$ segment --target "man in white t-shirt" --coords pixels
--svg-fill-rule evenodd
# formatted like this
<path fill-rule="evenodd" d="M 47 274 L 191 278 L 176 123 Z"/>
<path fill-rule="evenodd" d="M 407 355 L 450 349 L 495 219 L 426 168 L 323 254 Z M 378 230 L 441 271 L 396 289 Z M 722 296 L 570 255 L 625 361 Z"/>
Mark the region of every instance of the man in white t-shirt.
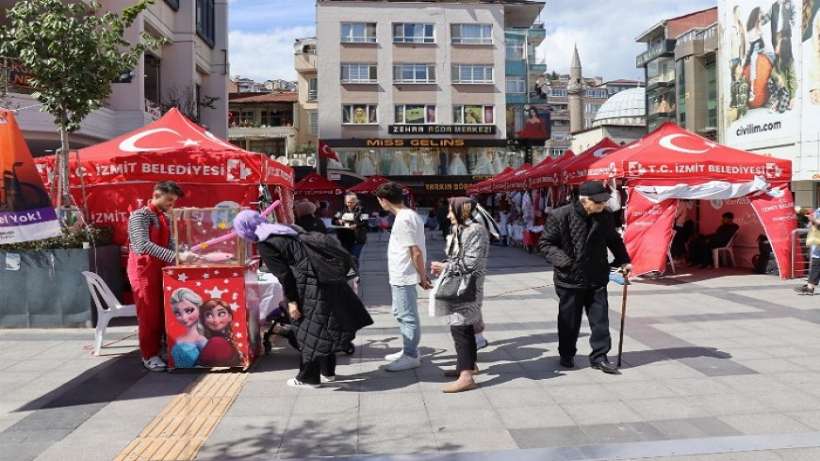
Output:
<path fill-rule="evenodd" d="M 375 193 L 382 208 L 396 216 L 391 232 L 388 248 L 388 262 L 389 282 L 391 286 L 392 308 L 393 315 L 399 323 L 403 344 L 402 351 L 385 356 L 391 363 L 386 366 L 386 371 L 402 371 L 420 367 L 418 348 L 420 340 L 420 324 L 417 303 L 416 284 L 425 289 L 430 289 L 432 285 L 427 274 L 425 262 L 426 252 L 424 221 L 417 213 L 404 205 L 404 190 L 398 183 L 389 182 L 381 185 Z"/>

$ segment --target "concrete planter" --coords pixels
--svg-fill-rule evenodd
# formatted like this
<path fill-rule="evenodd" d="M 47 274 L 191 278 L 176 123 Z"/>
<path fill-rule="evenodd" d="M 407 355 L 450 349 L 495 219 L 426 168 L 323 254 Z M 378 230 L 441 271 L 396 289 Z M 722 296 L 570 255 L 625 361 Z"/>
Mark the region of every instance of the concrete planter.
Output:
<path fill-rule="evenodd" d="M 106 246 L 93 249 L 66 249 L 10 252 L 0 250 L 0 327 L 13 328 L 88 327 L 96 321 L 96 312 L 81 271 L 98 272 L 117 296 L 121 295 L 125 281 L 124 271 L 121 265 L 119 246 Z M 16 262 L 19 254 L 19 266 Z"/>

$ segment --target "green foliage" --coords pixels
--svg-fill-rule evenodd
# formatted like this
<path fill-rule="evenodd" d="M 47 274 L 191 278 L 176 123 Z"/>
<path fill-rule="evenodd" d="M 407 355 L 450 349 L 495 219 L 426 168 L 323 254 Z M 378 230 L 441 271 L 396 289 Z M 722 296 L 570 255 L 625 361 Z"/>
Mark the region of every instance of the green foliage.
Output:
<path fill-rule="evenodd" d="M 58 249 L 82 248 L 84 242 L 92 242 L 96 246 L 102 246 L 112 244 L 112 231 L 108 228 L 99 228 L 74 226 L 64 228 L 61 236 L 42 240 L 12 244 L 0 245 L 0 251 L 32 251 Z"/>
<path fill-rule="evenodd" d="M 134 68 L 146 49 L 162 42 L 144 33 L 140 42 L 132 46 L 123 38 L 125 31 L 154 0 L 140 0 L 120 13 L 104 12 L 96 1 L 82 2 L 66 2 L 62 0 L 22 0 L 6 11 L 7 25 L 0 30 L 0 55 L 18 59 L 29 75 L 34 98 L 44 106 L 40 109 L 54 116 L 56 125 L 69 132 L 76 130 L 87 115 L 100 107 L 111 92 L 111 83 L 120 75 Z"/>

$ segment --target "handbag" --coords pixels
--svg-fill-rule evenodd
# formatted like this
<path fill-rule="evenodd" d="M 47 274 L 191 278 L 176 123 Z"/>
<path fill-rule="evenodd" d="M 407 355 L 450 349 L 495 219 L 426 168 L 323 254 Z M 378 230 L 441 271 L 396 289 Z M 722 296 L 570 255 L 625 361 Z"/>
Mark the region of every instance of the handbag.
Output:
<path fill-rule="evenodd" d="M 806 246 L 820 246 L 820 227 L 812 226 L 809 231 L 806 242 Z"/>
<path fill-rule="evenodd" d="M 449 264 L 442 277 L 434 296 L 438 300 L 448 302 L 468 303 L 476 301 L 477 297 L 477 274 L 473 271 L 466 269 L 463 262 L 463 246 L 460 245 L 458 254 L 453 262 Z M 458 237 L 460 244 L 460 235 Z"/>

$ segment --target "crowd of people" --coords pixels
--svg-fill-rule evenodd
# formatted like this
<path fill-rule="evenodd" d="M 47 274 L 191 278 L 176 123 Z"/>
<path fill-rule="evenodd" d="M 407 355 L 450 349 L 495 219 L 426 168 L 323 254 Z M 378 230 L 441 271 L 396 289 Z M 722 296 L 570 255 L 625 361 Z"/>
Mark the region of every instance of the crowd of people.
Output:
<path fill-rule="evenodd" d="M 418 305 L 418 288 L 431 291 L 431 314 L 447 317 L 456 355 L 456 367 L 444 374 L 456 379 L 442 388 L 445 393 L 463 392 L 478 387 L 473 376 L 479 371 L 477 350 L 487 345 L 482 311 L 484 286 L 491 241 L 504 241 L 503 226 L 472 197 L 454 197 L 429 213 L 427 222 L 405 203 L 404 189 L 398 184 L 387 181 L 374 192 L 381 209 L 393 217 L 386 255 L 392 310 L 402 342 L 400 351 L 385 356 L 387 372 L 402 372 L 419 367 L 422 330 Z M 345 208 L 330 219 L 329 209 L 304 200 L 294 204 L 295 225 L 272 223 L 255 211 L 241 211 L 233 221 L 233 230 L 242 238 L 254 243 L 263 266 L 277 278 L 285 290 L 287 317 L 296 329 L 295 342 L 302 358 L 297 375 L 287 382 L 289 386 L 314 388 L 336 379 L 336 353 L 347 351 L 358 331 L 374 322 L 350 282 L 367 239 L 369 215 L 363 211 L 355 194 L 345 196 Z M 559 299 L 558 324 L 560 365 L 569 369 L 575 367 L 576 346 L 584 311 L 590 324 L 591 367 L 613 375 L 620 372 L 608 359 L 611 343 L 607 286 L 613 268 L 626 276 L 633 270 L 612 209 L 612 191 L 598 181 L 582 183 L 577 198 L 547 214 L 537 248 L 553 266 L 555 290 Z M 163 330 L 162 267 L 175 261 L 176 252 L 166 214 L 184 193 L 174 182 L 157 183 L 149 205 L 132 213 L 129 224 L 131 250 L 128 271 L 138 311 L 140 349 L 144 366 L 153 371 L 163 371 L 167 366 L 160 353 Z M 710 250 L 726 244 L 740 229 L 728 212 L 713 235 L 696 236 L 690 219 L 677 224 L 672 250 L 677 255 L 687 254 L 692 264 L 706 264 Z M 174 315 L 188 329 L 199 354 L 218 334 L 203 335 L 201 331 L 220 330 L 206 320 L 204 329 L 199 327 L 200 316 L 212 315 L 189 310 L 190 292 L 174 292 Z M 813 294 L 820 277 L 820 209 L 810 216 L 811 269 L 808 283 L 797 290 L 802 294 Z M 446 240 L 444 261 L 428 261 L 425 230 L 434 219 Z M 174 358 L 180 362 L 197 362 L 192 350 L 174 351 Z M 181 251 L 178 258 L 185 263 L 197 260 L 196 254 Z M 329 227 L 338 237 L 329 236 Z"/>

